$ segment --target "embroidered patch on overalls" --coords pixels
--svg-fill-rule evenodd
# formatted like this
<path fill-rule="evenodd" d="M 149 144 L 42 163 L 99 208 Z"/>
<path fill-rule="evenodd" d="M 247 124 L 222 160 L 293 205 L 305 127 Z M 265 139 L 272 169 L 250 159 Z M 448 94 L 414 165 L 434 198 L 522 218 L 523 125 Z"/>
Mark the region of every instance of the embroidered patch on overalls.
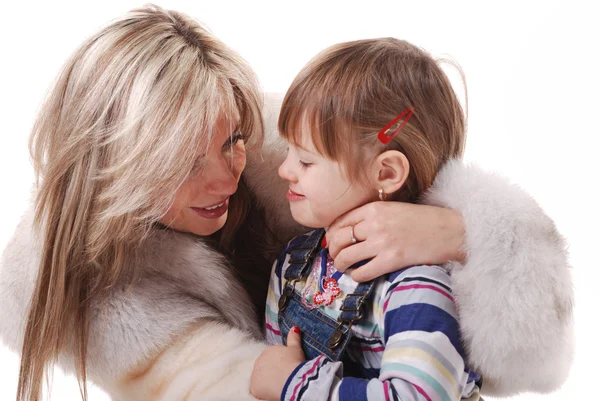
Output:
<path fill-rule="evenodd" d="M 302 292 L 301 301 L 302 305 L 307 309 L 312 310 L 322 305 L 327 306 L 331 305 L 342 292 L 339 287 L 338 280 L 343 274 L 335 270 L 332 258 L 330 257 L 327 249 L 322 248 L 312 268 L 311 273 L 307 279 L 306 284 Z"/>

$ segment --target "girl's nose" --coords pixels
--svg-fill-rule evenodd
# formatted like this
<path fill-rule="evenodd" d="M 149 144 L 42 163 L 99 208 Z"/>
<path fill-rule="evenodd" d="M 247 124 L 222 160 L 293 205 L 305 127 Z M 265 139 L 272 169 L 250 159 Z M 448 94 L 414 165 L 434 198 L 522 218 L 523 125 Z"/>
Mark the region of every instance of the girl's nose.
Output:
<path fill-rule="evenodd" d="M 279 167 L 278 172 L 279 176 L 283 179 L 291 182 L 295 182 L 297 179 L 295 172 L 291 166 L 291 162 L 289 156 L 288 156 Z"/>

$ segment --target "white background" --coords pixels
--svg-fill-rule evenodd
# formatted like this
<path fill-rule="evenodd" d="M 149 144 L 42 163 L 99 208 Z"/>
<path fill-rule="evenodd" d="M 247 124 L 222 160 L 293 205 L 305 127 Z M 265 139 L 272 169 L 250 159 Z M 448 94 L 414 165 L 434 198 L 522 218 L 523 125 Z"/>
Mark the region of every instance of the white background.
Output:
<path fill-rule="evenodd" d="M 506 175 L 529 191 L 554 220 L 569 242 L 576 289 L 577 352 L 570 378 L 560 391 L 544 396 L 525 394 L 514 400 L 549 400 L 600 399 L 591 390 L 597 387 L 597 362 L 600 355 L 598 321 L 600 262 L 594 251 L 599 247 L 596 229 L 600 222 L 597 204 L 599 130 L 596 119 L 600 109 L 599 13 L 591 1 L 578 3 L 573 1 L 451 3 L 447 2 L 365 1 L 358 3 L 329 1 L 297 2 L 160 1 L 156 0 L 163 7 L 184 11 L 204 23 L 223 41 L 242 54 L 255 69 L 265 90 L 284 92 L 299 69 L 321 49 L 337 42 L 370 37 L 392 36 L 408 40 L 440 56 L 449 55 L 459 62 L 466 73 L 469 92 L 469 129 L 466 159 Z M 142 4 L 137 1 L 21 2 L 2 6 L 0 29 L 0 178 L 0 249 L 3 249 L 27 204 L 33 177 L 26 146 L 29 131 L 43 96 L 62 64 L 80 42 L 114 17 Z M 14 400 L 19 365 L 17 355 L 0 346 L 0 400 Z M 75 380 L 57 371 L 52 392 L 54 400 L 78 400 L 78 390 Z M 102 392 L 93 388 L 90 401 L 109 400 Z"/>

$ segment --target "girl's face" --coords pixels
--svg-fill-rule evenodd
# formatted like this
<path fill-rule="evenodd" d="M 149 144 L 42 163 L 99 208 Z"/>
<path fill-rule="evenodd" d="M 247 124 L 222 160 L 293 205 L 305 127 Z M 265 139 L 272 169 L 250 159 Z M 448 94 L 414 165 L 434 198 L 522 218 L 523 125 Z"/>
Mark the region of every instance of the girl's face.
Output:
<path fill-rule="evenodd" d="M 374 192 L 365 185 L 358 182 L 350 182 L 341 165 L 320 155 L 314 147 L 308 135 L 304 135 L 302 144 L 295 145 L 289 142 L 288 155 L 279 168 L 279 176 L 289 182 L 289 190 L 287 194 L 293 218 L 299 223 L 305 226 L 314 228 L 327 227 L 339 216 L 374 199 Z"/>
<path fill-rule="evenodd" d="M 209 149 L 206 153 L 199 156 L 189 177 L 179 189 L 176 194 L 174 202 L 166 214 L 160 221 L 167 226 L 176 230 L 203 236 L 211 235 L 223 227 L 227 219 L 230 196 L 236 192 L 238 183 L 242 172 L 246 164 L 245 146 L 242 137 L 230 122 L 224 118 L 220 118 L 215 126 L 216 131 Z"/>

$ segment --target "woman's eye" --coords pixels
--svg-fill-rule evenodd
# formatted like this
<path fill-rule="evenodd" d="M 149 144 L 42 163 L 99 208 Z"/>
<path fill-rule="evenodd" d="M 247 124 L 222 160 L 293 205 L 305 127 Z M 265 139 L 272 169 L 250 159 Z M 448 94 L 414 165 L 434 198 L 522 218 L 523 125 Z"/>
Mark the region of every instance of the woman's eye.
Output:
<path fill-rule="evenodd" d="M 245 142 L 247 139 L 247 137 L 240 133 L 236 133 L 228 140 L 224 146 L 227 148 L 231 148 L 241 140 Z"/>

